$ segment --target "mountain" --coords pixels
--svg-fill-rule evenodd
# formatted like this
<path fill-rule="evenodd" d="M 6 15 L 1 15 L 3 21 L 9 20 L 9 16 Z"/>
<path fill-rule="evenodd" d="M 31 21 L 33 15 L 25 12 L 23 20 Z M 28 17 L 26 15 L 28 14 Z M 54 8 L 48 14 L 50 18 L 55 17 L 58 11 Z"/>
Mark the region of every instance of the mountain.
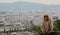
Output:
<path fill-rule="evenodd" d="M 0 8 L 15 8 L 26 9 L 34 9 L 45 8 L 53 8 L 54 9 L 59 8 L 60 10 L 60 5 L 47 5 L 36 3 L 24 2 L 16 2 L 14 3 L 0 3 Z"/>

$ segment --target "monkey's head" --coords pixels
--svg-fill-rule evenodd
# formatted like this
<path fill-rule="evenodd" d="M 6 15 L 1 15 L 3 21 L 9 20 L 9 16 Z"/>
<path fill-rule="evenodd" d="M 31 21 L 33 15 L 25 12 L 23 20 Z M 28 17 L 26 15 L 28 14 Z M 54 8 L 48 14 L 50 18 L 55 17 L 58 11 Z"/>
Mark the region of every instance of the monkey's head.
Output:
<path fill-rule="evenodd" d="M 44 20 L 47 21 L 49 20 L 49 15 L 47 14 L 44 15 Z"/>

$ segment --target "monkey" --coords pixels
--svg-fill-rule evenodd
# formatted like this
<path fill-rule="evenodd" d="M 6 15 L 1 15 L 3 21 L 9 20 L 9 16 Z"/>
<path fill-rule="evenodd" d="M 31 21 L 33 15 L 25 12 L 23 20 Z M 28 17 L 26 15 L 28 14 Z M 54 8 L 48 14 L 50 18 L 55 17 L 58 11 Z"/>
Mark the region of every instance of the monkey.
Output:
<path fill-rule="evenodd" d="M 53 24 L 48 14 L 45 14 L 43 17 L 43 21 L 41 26 L 41 30 L 43 34 L 44 35 L 48 35 L 49 33 L 49 32 L 53 31 Z"/>

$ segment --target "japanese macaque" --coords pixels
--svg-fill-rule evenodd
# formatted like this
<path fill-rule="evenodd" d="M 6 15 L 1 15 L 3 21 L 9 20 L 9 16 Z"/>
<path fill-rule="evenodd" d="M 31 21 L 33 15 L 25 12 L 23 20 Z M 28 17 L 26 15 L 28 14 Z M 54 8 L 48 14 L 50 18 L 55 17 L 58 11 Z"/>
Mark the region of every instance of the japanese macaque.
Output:
<path fill-rule="evenodd" d="M 44 35 L 49 35 L 47 33 L 51 32 L 52 30 L 53 32 L 53 23 L 51 23 L 51 20 L 48 14 L 45 14 L 43 17 L 43 21 L 41 26 L 41 30 Z"/>

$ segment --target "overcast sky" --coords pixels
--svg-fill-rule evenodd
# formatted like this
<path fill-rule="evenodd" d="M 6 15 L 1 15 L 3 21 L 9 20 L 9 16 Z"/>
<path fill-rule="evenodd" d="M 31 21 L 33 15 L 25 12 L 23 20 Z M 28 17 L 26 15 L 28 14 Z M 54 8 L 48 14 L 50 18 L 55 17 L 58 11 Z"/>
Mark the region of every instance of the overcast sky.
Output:
<path fill-rule="evenodd" d="M 60 0 L 0 0 L 0 3 L 9 3 L 20 2 L 27 2 L 38 3 L 42 4 L 53 5 L 53 4 L 56 5 L 60 5 Z"/>

